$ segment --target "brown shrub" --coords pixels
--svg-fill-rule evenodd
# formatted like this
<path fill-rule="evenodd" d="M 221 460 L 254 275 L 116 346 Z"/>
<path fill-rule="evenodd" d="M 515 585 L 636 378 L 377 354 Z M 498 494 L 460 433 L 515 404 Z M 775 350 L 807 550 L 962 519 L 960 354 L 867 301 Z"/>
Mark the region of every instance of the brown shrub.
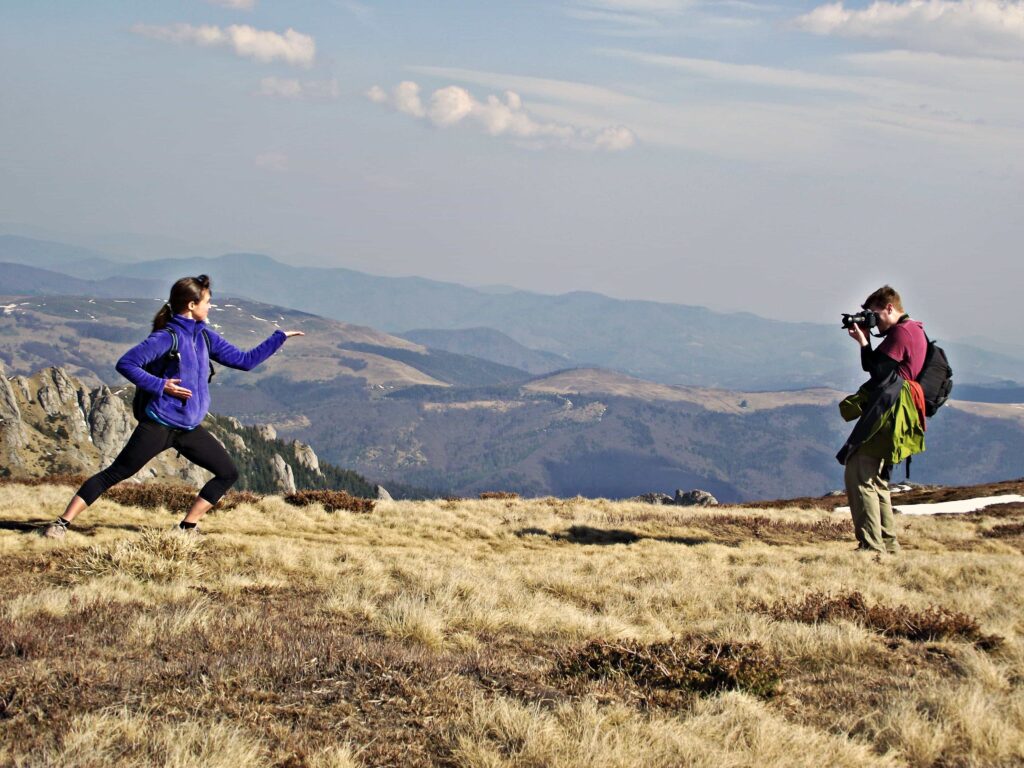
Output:
<path fill-rule="evenodd" d="M 565 676 L 580 676 L 589 679 L 625 678 L 641 688 L 680 690 L 706 695 L 726 690 L 742 690 L 758 696 L 772 695 L 781 679 L 781 664 L 756 643 L 720 642 L 697 637 L 685 637 L 654 644 L 626 641 L 618 643 L 592 642 L 582 648 L 566 652 L 558 661 L 559 672 Z"/>
<path fill-rule="evenodd" d="M 165 508 L 171 511 L 185 511 L 190 507 L 197 495 L 196 489 L 190 486 L 180 484 L 157 482 L 138 484 L 123 484 L 115 486 L 106 492 L 105 497 L 123 505 L 151 509 Z M 244 503 L 257 503 L 263 496 L 246 491 L 226 493 L 213 509 L 225 511 L 233 509 Z"/>
<path fill-rule="evenodd" d="M 54 474 L 41 477 L 0 477 L 0 485 L 23 485 L 33 487 L 37 487 L 46 485 L 63 486 L 78 488 L 88 478 L 82 475 Z"/>
<path fill-rule="evenodd" d="M 356 497 L 344 491 L 320 490 L 307 490 L 286 495 L 284 499 L 287 503 L 296 506 L 309 506 L 315 504 L 321 504 L 327 512 L 342 510 L 360 513 L 369 513 L 373 511 L 375 504 L 374 500 Z"/>
<path fill-rule="evenodd" d="M 1007 538 L 1024 536 L 1024 522 L 1012 523 L 997 525 L 991 529 L 983 531 L 982 535 L 987 538 Z"/>
<path fill-rule="evenodd" d="M 854 591 L 833 596 L 829 593 L 813 592 L 806 595 L 801 602 L 778 601 L 770 605 L 763 602 L 754 605 L 755 610 L 776 619 L 811 624 L 848 620 L 855 622 L 889 637 L 899 637 L 914 641 L 932 641 L 946 639 L 963 639 L 987 650 L 1000 646 L 1002 639 L 997 636 L 982 634 L 977 620 L 966 613 L 958 612 L 939 606 L 931 606 L 918 612 L 905 605 L 889 606 L 878 604 L 870 607 L 861 592 Z"/>
<path fill-rule="evenodd" d="M 488 491 L 479 493 L 479 498 L 482 500 L 515 500 L 520 498 L 519 494 L 515 492 L 501 491 Z"/>

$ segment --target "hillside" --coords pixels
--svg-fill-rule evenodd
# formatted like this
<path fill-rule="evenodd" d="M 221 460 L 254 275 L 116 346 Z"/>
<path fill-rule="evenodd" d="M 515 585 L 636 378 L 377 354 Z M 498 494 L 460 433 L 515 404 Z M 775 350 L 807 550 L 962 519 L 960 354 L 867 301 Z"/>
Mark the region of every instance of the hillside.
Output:
<path fill-rule="evenodd" d="M 362 515 L 291 507 L 275 496 L 209 516 L 198 543 L 167 533 L 177 515 L 100 501 L 60 546 L 29 534 L 44 510 L 59 507 L 71 488 L 0 484 L 0 765 L 140 766 L 381 766 L 671 768 L 678 766 L 1011 766 L 1024 762 L 1022 593 L 1024 512 L 1018 507 L 944 519 L 898 519 L 904 552 L 896 561 L 854 553 L 848 520 L 817 510 L 684 510 L 587 500 L 393 502 Z"/>
<path fill-rule="evenodd" d="M 572 360 L 563 356 L 531 349 L 517 342 L 505 334 L 490 328 L 468 328 L 452 330 L 416 329 L 398 334 L 403 338 L 434 349 L 481 358 L 539 375 L 574 366 Z"/>
<path fill-rule="evenodd" d="M 272 424 L 283 437 L 313 445 L 323 460 L 387 485 L 416 486 L 442 496 L 507 488 L 524 494 L 624 498 L 651 491 L 704 488 L 724 501 L 818 495 L 842 486 L 841 468 L 832 457 L 848 431 L 834 407 L 842 393 L 825 389 L 772 392 L 741 392 L 660 384 L 601 369 L 578 369 L 532 378 L 526 372 L 468 356 L 438 351 L 368 328 L 340 323 L 293 310 L 220 297 L 211 317 L 225 337 L 243 347 L 255 344 L 277 326 L 307 331 L 254 371 L 242 374 L 220 367 L 211 387 L 215 411 L 248 423 Z M 0 357 L 17 375 L 60 364 L 90 385 L 125 386 L 112 367 L 118 356 L 148 328 L 155 301 L 90 299 L 81 297 L 12 298 L 0 320 Z M 951 404 L 929 425 L 928 452 L 914 463 L 914 480 L 937 484 L 988 482 L 1022 474 L 1019 457 L 1024 451 L 1024 426 L 1013 404 Z"/>

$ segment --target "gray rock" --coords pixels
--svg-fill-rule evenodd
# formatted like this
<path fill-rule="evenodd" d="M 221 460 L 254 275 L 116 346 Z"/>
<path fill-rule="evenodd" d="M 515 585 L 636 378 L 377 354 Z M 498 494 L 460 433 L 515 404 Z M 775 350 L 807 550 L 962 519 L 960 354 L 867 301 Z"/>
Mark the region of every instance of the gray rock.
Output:
<path fill-rule="evenodd" d="M 685 492 L 677 488 L 673 504 L 681 506 L 715 506 L 719 504 L 718 500 L 709 492 L 699 489 L 695 489 Z"/>
<path fill-rule="evenodd" d="M 294 493 L 296 490 L 293 471 L 291 467 L 280 455 L 275 453 L 271 460 L 271 469 L 273 474 L 275 486 L 281 493 Z"/>
<path fill-rule="evenodd" d="M 242 423 L 236 418 L 231 416 L 225 418 L 232 428 L 240 431 L 243 427 Z"/>
<path fill-rule="evenodd" d="M 673 497 L 663 493 L 654 492 L 650 492 L 629 499 L 629 501 L 643 503 L 662 505 L 675 503 Z"/>
<path fill-rule="evenodd" d="M 134 418 L 126 404 L 104 385 L 95 391 L 89 415 L 89 428 L 91 440 L 100 453 L 100 461 L 103 466 L 110 465 L 123 448 L 135 427 Z"/>
<path fill-rule="evenodd" d="M 240 435 L 233 433 L 226 433 L 225 438 L 230 445 L 238 452 L 247 452 L 248 448 L 244 440 Z"/>
<path fill-rule="evenodd" d="M 26 377 L 18 375 L 11 379 L 11 385 L 14 390 L 21 398 L 23 402 L 27 405 L 32 403 L 34 399 L 29 385 L 29 381 Z"/>
<path fill-rule="evenodd" d="M 10 469 L 22 469 L 23 463 L 19 454 L 20 449 L 24 446 L 27 440 L 21 413 L 14 390 L 4 374 L 3 365 L 0 361 L 0 447 L 4 461 Z"/>
<path fill-rule="evenodd" d="M 257 433 L 263 440 L 270 441 L 277 439 L 277 433 L 275 428 L 269 424 L 264 424 L 262 425 L 256 425 L 255 430 L 256 428 Z"/>
<path fill-rule="evenodd" d="M 293 447 L 295 457 L 299 464 L 309 469 L 319 475 L 321 475 L 318 458 L 311 446 L 294 440 Z"/>
<path fill-rule="evenodd" d="M 393 501 L 393 498 L 389 492 L 381 485 L 376 485 L 376 497 L 378 501 Z"/>
<path fill-rule="evenodd" d="M 80 386 L 77 382 L 73 381 L 67 371 L 60 367 L 53 367 L 48 370 L 49 377 L 52 382 L 58 398 L 61 404 L 66 404 L 72 401 L 77 401 L 78 393 Z"/>

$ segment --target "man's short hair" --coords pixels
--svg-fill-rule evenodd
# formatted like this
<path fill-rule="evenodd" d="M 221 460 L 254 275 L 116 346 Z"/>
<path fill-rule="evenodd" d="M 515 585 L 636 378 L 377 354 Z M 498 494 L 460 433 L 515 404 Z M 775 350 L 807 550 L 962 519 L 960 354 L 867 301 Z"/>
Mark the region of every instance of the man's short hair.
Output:
<path fill-rule="evenodd" d="M 892 287 L 888 285 L 884 285 L 869 295 L 862 305 L 862 309 L 885 308 L 888 304 L 892 304 L 900 313 L 904 311 L 900 294 Z"/>

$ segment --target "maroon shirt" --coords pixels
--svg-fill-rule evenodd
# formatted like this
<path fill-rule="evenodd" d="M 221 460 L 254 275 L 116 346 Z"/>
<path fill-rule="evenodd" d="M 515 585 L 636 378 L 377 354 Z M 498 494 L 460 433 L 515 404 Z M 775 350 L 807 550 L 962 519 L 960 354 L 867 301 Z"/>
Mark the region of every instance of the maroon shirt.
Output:
<path fill-rule="evenodd" d="M 881 344 L 877 347 L 877 352 L 885 354 L 899 364 L 898 369 L 899 374 L 906 380 L 915 381 L 920 374 L 925 360 L 927 349 L 927 341 L 921 321 L 907 320 L 890 328 Z"/>

